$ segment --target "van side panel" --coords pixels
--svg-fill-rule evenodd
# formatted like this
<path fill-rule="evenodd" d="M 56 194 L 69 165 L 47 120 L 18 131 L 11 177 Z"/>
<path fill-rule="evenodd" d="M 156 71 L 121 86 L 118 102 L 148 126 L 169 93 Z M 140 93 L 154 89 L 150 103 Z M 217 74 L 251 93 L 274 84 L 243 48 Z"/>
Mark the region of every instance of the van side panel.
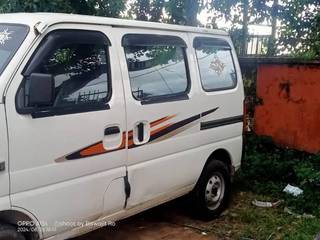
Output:
<path fill-rule="evenodd" d="M 160 36 L 174 36 L 184 41 L 186 45 L 186 53 L 190 78 L 190 90 L 185 99 L 179 99 L 171 101 L 159 101 L 145 104 L 133 97 L 131 80 L 128 71 L 128 67 L 133 68 L 126 63 L 125 46 L 118 45 L 118 50 L 121 61 L 127 108 L 127 130 L 133 129 L 138 122 L 150 122 L 150 139 L 144 144 L 135 144 L 135 137 L 133 136 L 133 146 L 128 148 L 128 170 L 131 187 L 131 195 L 128 201 L 128 209 L 158 197 L 165 196 L 187 186 L 193 186 L 198 179 L 209 156 L 217 149 L 223 148 L 229 153 L 234 166 L 239 167 L 242 147 L 242 120 L 236 123 L 205 130 L 201 130 L 201 122 L 217 120 L 242 115 L 243 92 L 240 72 L 237 68 L 238 83 L 236 87 L 230 90 L 207 94 L 203 91 L 197 66 L 197 61 L 193 47 L 193 43 L 190 34 L 171 31 L 155 31 L 140 29 L 118 29 L 118 42 L 121 43 L 126 34 L 143 34 L 144 38 L 148 38 L 148 34 L 156 34 Z M 135 81 L 142 76 L 138 81 L 143 81 L 155 71 L 163 71 L 160 75 L 165 83 L 165 65 L 154 71 L 147 63 L 145 68 L 140 75 L 133 71 Z M 226 41 L 230 42 L 229 38 L 225 37 Z M 153 43 L 147 43 L 150 47 Z M 173 70 L 168 68 L 168 72 Z M 209 35 L 213 37 L 221 37 Z"/>
<path fill-rule="evenodd" d="M 217 107 L 215 114 L 202 114 L 200 122 L 200 131 L 199 144 L 204 145 L 214 143 L 218 144 L 233 138 L 233 144 L 226 148 L 226 145 L 220 148 L 225 149 L 232 155 L 232 164 L 237 170 L 240 166 L 241 162 L 243 125 L 243 110 L 244 92 L 241 72 L 236 53 L 230 38 L 226 36 L 218 36 L 206 34 L 197 34 L 193 33 L 188 35 L 192 44 L 193 54 L 197 76 L 197 80 L 202 84 L 199 93 L 200 99 L 198 103 L 201 106 L 207 106 L 213 104 Z M 224 81 L 219 79 L 224 77 L 223 73 L 232 68 L 232 73 L 236 80 L 236 85 L 225 88 L 226 89 L 217 87 L 211 90 L 205 89 L 204 80 L 206 74 L 210 75 L 210 79 L 214 79 L 218 78 L 221 85 Z M 195 40 L 200 38 L 205 39 L 209 39 L 205 46 L 213 47 L 228 52 L 223 54 L 219 55 L 217 53 L 205 56 L 200 56 L 197 52 L 195 44 Z M 199 62 L 201 57 L 207 60 Z M 227 57 L 232 58 L 232 62 L 228 61 Z M 220 48 L 218 44 L 224 44 Z M 207 69 L 208 73 L 201 71 L 203 71 Z"/>

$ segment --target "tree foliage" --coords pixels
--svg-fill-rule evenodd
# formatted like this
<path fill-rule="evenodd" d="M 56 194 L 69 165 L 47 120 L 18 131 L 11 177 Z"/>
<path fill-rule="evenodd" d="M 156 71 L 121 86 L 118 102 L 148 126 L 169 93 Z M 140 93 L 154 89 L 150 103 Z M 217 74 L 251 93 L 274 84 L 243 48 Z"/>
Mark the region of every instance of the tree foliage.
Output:
<path fill-rule="evenodd" d="M 197 14 L 203 9 L 204 5 L 204 1 L 202 0 L 173 0 L 167 2 L 165 8 L 168 15 L 169 16 L 168 21 L 170 23 L 184 25 L 196 26 L 200 24 L 199 23 L 197 19 Z"/>
<path fill-rule="evenodd" d="M 73 13 L 82 14 L 103 16 L 112 17 L 119 17 L 120 13 L 125 9 L 126 0 L 76 0 L 53 0 L 55 1 L 49 0 L 0 0 L 0 8 L 1 12 L 50 12 Z"/>
<path fill-rule="evenodd" d="M 165 0 L 136 0 L 132 2 L 131 2 L 129 6 L 129 10 L 128 13 L 130 18 L 138 20 L 151 21 L 155 22 L 159 22 L 163 21 L 163 12 L 164 8 Z"/>
<path fill-rule="evenodd" d="M 266 23 L 272 25 L 272 35 L 271 40 L 268 45 L 269 53 L 274 55 L 276 49 L 281 53 L 289 53 L 310 58 L 320 58 L 320 0 L 207 0 L 97 0 L 0 0 L 0 12 L 54 12 L 73 13 L 113 17 L 126 17 L 133 19 L 148 21 L 161 22 L 184 25 L 198 26 L 202 24 L 197 20 L 197 15 L 203 10 L 208 11 L 210 17 L 207 22 L 216 28 L 218 20 L 223 19 L 232 24 L 229 30 L 239 51 L 246 48 L 246 44 L 248 41 L 248 25 Z M 282 22 L 281 27 L 276 31 L 277 23 Z M 275 39 L 278 34 L 278 40 Z"/>
<path fill-rule="evenodd" d="M 197 15 L 202 8 L 203 4 L 203 0 L 172 0 L 168 1 L 162 0 L 136 0 L 130 3 L 129 14 L 130 18 L 141 20 L 147 20 L 157 22 L 165 22 L 175 24 L 196 26 L 200 24 L 197 19 Z"/>
<path fill-rule="evenodd" d="M 278 45 L 281 51 L 293 53 L 293 55 L 306 57 L 307 58 L 320 58 L 320 0 L 284 0 L 280 12 L 280 19 L 282 20 L 282 24 L 280 30 L 280 34 L 278 42 Z"/>
<path fill-rule="evenodd" d="M 232 27 L 230 32 L 237 46 L 242 46 L 245 44 L 241 41 L 247 42 L 247 30 L 246 26 L 253 24 L 269 23 L 272 27 L 272 35 L 268 45 L 268 50 L 271 55 L 277 53 L 288 54 L 310 58 L 320 58 L 320 0 L 259 0 L 208 0 L 206 4 L 206 8 L 215 12 L 215 17 L 213 21 L 219 18 L 224 18 L 231 23 Z M 277 30 L 277 22 L 281 24 L 280 28 Z M 278 34 L 278 40 L 276 38 Z"/>
<path fill-rule="evenodd" d="M 208 2 L 207 3 L 207 8 L 216 11 L 218 17 L 223 18 L 227 20 L 232 22 L 233 25 L 240 24 L 244 17 L 247 17 L 249 20 L 249 24 L 255 24 L 263 22 L 272 18 L 271 11 L 270 0 L 264 1 L 266 0 L 213 0 Z M 244 11 L 245 7 L 249 8 L 248 9 L 247 16 L 243 16 L 245 12 Z"/>

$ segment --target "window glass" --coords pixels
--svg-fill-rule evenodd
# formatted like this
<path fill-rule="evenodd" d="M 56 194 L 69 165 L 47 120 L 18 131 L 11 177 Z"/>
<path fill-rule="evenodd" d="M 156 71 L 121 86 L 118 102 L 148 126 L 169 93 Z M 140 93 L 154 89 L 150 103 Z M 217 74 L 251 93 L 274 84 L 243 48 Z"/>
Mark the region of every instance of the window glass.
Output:
<path fill-rule="evenodd" d="M 18 49 L 21 45 L 27 35 L 29 31 L 29 27 L 28 27 L 24 25 L 16 24 L 0 24 L 0 76 Z"/>
<path fill-rule="evenodd" d="M 205 91 L 209 91 L 227 89 L 235 87 L 237 79 L 236 78 L 236 72 L 233 61 L 231 51 L 229 48 L 218 46 L 197 46 L 196 51 L 197 57 L 200 74 L 202 85 Z"/>
<path fill-rule="evenodd" d="M 63 110 L 63 114 L 87 111 L 91 110 L 105 109 L 111 90 L 108 51 L 109 41 L 104 35 L 98 32 L 78 30 L 59 30 L 51 33 L 45 38 L 32 58 L 23 73 L 25 77 L 25 85 L 20 88 L 17 101 L 18 108 L 29 106 L 28 101 L 28 88 L 29 76 L 33 73 L 49 74 L 53 76 L 54 80 L 54 100 L 52 104 L 44 106 L 36 106 L 38 107 L 54 111 L 59 109 Z"/>
<path fill-rule="evenodd" d="M 40 73 L 51 74 L 54 76 L 55 84 L 55 100 L 53 106 L 57 107 L 84 104 L 101 103 L 105 102 L 108 94 L 108 70 L 106 57 L 107 55 L 105 47 L 101 45 L 87 44 L 68 44 L 56 49 L 47 59 L 44 59 L 43 64 L 40 68 Z"/>
<path fill-rule="evenodd" d="M 188 79 L 185 58 L 185 48 L 180 46 L 168 45 L 143 46 L 141 43 L 139 46 L 125 46 L 125 51 L 129 72 L 132 94 L 138 100 L 145 100 L 163 96 L 172 96 L 182 94 L 186 92 L 188 88 Z"/>

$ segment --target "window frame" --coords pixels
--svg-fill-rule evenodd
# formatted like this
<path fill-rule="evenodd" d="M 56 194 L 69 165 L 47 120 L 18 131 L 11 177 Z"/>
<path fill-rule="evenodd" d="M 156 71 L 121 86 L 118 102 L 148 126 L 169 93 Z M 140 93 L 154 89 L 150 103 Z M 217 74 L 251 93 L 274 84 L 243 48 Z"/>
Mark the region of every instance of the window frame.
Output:
<path fill-rule="evenodd" d="M 197 65 L 200 81 L 203 91 L 208 92 L 215 92 L 227 90 L 231 90 L 237 88 L 238 84 L 238 74 L 237 69 L 235 63 L 234 55 L 231 47 L 228 42 L 223 39 L 215 37 L 195 37 L 193 41 L 193 46 L 197 63 Z M 232 62 L 236 75 L 235 81 L 233 85 L 229 87 L 225 87 L 208 89 L 205 88 L 202 79 L 202 77 L 200 69 L 199 61 L 197 53 L 197 47 L 201 46 L 201 42 L 207 42 L 207 44 L 203 44 L 206 46 L 211 47 L 209 46 L 216 47 L 222 47 L 219 49 L 227 49 L 229 50 Z"/>
<path fill-rule="evenodd" d="M 15 101 L 16 111 L 20 114 L 28 114 L 31 112 L 25 109 L 29 108 L 25 106 L 19 106 L 19 93 L 24 87 L 27 80 L 35 66 L 39 64 L 39 60 L 34 62 L 35 58 L 39 59 L 43 59 L 48 53 L 54 51 L 66 44 L 64 42 L 59 44 L 59 38 L 54 39 L 50 42 L 46 42 L 50 36 L 54 36 L 55 33 L 60 32 L 66 32 L 73 37 L 75 32 L 76 33 L 81 35 L 90 34 L 96 35 L 97 38 L 100 38 L 103 43 L 101 45 L 101 49 L 104 49 L 105 53 L 107 71 L 106 69 L 107 79 L 106 78 L 107 83 L 107 94 L 105 102 L 101 103 L 87 104 L 82 104 L 70 106 L 64 106 L 36 107 L 34 112 L 31 113 L 31 114 L 32 118 L 40 118 L 54 116 L 73 114 L 90 112 L 95 111 L 107 110 L 111 108 L 109 104 L 112 96 L 112 79 L 110 51 L 109 49 L 111 45 L 109 38 L 102 32 L 97 30 L 75 29 L 56 29 L 47 33 L 41 40 L 39 44 L 30 57 L 27 62 L 22 71 L 23 79 L 16 93 L 15 97 Z M 77 43 L 80 44 L 91 44 L 84 36 L 82 40 L 75 40 L 71 36 L 68 40 L 71 42 L 67 44 Z M 45 50 L 47 46 L 49 50 Z"/>
<path fill-rule="evenodd" d="M 130 89 L 133 99 L 139 102 L 143 105 L 161 103 L 188 100 L 192 84 L 190 74 L 189 63 L 187 53 L 187 45 L 185 41 L 180 37 L 172 35 L 153 34 L 135 33 L 129 33 L 122 36 L 122 45 L 127 68 L 127 71 L 130 85 Z M 186 89 L 183 92 L 171 94 L 167 94 L 156 96 L 151 97 L 144 99 L 139 99 L 135 97 L 132 90 L 132 86 L 129 72 L 129 68 L 125 50 L 125 47 L 129 47 L 132 46 L 170 46 L 181 47 L 183 55 L 187 81 Z"/>

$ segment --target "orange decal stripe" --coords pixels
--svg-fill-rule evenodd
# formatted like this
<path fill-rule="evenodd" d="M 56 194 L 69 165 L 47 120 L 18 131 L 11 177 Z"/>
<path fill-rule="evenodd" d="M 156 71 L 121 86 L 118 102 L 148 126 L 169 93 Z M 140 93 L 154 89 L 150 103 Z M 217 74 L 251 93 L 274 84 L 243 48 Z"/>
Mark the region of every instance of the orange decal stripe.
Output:
<path fill-rule="evenodd" d="M 134 145 L 133 138 L 132 138 L 128 140 L 128 148 L 132 147 Z"/>
<path fill-rule="evenodd" d="M 157 120 L 150 123 L 150 127 L 153 127 L 158 125 L 162 123 L 175 117 L 177 115 L 170 115 L 172 116 L 167 116 Z"/>
<path fill-rule="evenodd" d="M 96 144 L 80 151 L 80 155 L 84 157 L 86 157 L 99 154 L 105 153 L 109 152 L 109 151 L 105 149 L 102 142 L 100 142 Z M 122 137 L 122 141 L 120 147 L 116 149 L 115 150 L 119 150 L 125 148 L 126 138 L 126 132 L 123 132 Z M 114 150 L 110 150 L 113 151 L 115 151 Z"/>
<path fill-rule="evenodd" d="M 104 149 L 103 144 L 104 143 L 100 142 L 96 144 L 81 151 L 80 150 L 80 155 L 83 156 L 88 156 L 104 153 L 106 152 L 105 147 Z"/>

